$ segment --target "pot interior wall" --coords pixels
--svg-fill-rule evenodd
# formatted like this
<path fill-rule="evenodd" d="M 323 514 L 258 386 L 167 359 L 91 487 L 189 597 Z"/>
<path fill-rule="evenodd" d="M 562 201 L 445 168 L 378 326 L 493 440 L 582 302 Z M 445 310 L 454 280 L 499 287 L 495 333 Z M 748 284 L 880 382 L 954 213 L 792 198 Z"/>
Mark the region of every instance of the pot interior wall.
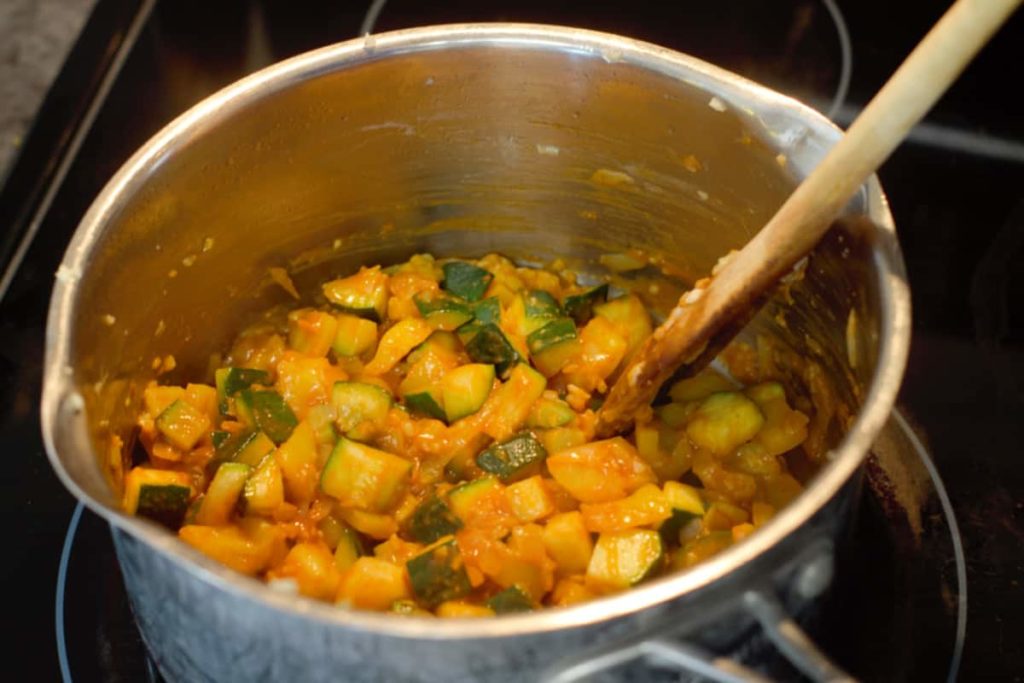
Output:
<path fill-rule="evenodd" d="M 267 275 L 270 267 L 287 267 L 303 292 L 313 292 L 318 279 L 350 271 L 364 263 L 393 262 L 417 252 L 472 256 L 494 251 L 534 262 L 560 257 L 601 275 L 595 256 L 610 249 L 641 248 L 666 259 L 677 283 L 706 274 L 721 255 L 742 245 L 771 215 L 793 187 L 799 167 L 777 158 L 787 143 L 736 102 L 713 102 L 708 91 L 665 74 L 583 52 L 468 46 L 444 51 L 407 52 L 288 82 L 241 108 L 233 102 L 194 128 L 129 184 L 129 196 L 95 244 L 76 298 L 77 319 L 72 329 L 72 362 L 107 478 L 116 483 L 127 456 L 109 441 L 116 435 L 128 442 L 143 383 L 154 377 L 153 358 L 174 355 L 178 367 L 165 381 L 205 376 L 211 354 L 223 350 L 231 336 L 260 310 L 292 301 Z M 778 340 L 783 362 L 817 358 L 841 402 L 853 409 L 873 370 L 879 335 L 878 271 L 869 240 L 833 234 L 785 298 L 778 298 L 750 329 Z M 849 310 L 858 310 L 853 356 L 847 346 Z M 793 118 L 789 123 L 822 148 L 829 142 Z M 796 370 L 791 375 L 810 397 L 806 379 Z M 837 421 L 830 434 L 832 444 L 841 436 Z"/>

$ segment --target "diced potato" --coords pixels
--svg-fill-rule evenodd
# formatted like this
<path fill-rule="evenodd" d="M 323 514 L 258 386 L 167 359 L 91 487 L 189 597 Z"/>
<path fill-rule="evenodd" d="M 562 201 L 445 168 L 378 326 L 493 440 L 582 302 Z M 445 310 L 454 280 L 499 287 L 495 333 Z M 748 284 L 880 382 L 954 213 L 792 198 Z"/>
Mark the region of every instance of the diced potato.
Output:
<path fill-rule="evenodd" d="M 581 577 L 567 577 L 558 581 L 552 593 L 551 600 L 551 604 L 555 606 L 567 606 L 584 602 L 591 600 L 597 595 L 587 587 Z"/>
<path fill-rule="evenodd" d="M 671 516 L 672 508 L 663 491 L 653 484 L 645 484 L 626 498 L 602 503 L 589 504 L 585 503 L 580 508 L 587 531 L 602 533 L 624 531 L 638 527 L 657 525 Z"/>
<path fill-rule="evenodd" d="M 481 605 L 477 605 L 463 601 L 454 600 L 441 603 L 436 609 L 436 615 L 439 617 L 454 618 L 477 618 L 494 616 L 495 612 L 488 607 Z"/>
<path fill-rule="evenodd" d="M 290 577 L 295 579 L 302 594 L 316 599 L 331 600 L 335 597 L 342 577 L 334 563 L 334 559 L 329 549 L 323 544 L 319 543 L 299 542 L 288 553 L 281 568 L 274 573 L 279 577 Z"/>
<path fill-rule="evenodd" d="M 485 433 L 499 442 L 505 441 L 516 433 L 525 422 L 535 401 L 542 395 L 546 387 L 546 379 L 528 365 L 522 363 L 513 368 L 507 381 L 491 392 L 479 413 Z"/>
<path fill-rule="evenodd" d="M 595 317 L 579 332 L 580 348 L 578 356 L 567 364 L 562 370 L 568 382 L 576 385 L 586 391 L 591 391 L 603 387 L 607 378 L 615 371 L 628 352 L 628 344 L 616 326 L 605 318 Z"/>
<path fill-rule="evenodd" d="M 737 392 L 722 392 L 713 394 L 703 401 L 688 422 L 686 429 L 687 435 L 698 445 L 718 455 L 725 455 L 754 437 L 764 422 L 764 417 L 754 402 Z"/>
<path fill-rule="evenodd" d="M 704 516 L 703 524 L 706 529 L 710 531 L 719 531 L 728 530 L 737 525 L 749 522 L 749 514 L 742 508 L 723 501 L 719 501 L 711 504 Z"/>
<path fill-rule="evenodd" d="M 506 490 L 509 503 L 516 517 L 522 522 L 533 522 L 553 514 L 556 510 L 554 501 L 547 486 L 541 476 L 537 475 L 509 485 Z"/>
<path fill-rule="evenodd" d="M 254 539 L 235 526 L 222 526 L 214 527 L 195 525 L 185 525 L 179 531 L 179 537 L 184 541 L 206 555 L 235 570 L 246 574 L 253 575 L 263 570 L 270 561 L 273 549 L 271 544 Z"/>
<path fill-rule="evenodd" d="M 412 597 L 404 567 L 374 557 L 362 557 L 357 560 L 343 577 L 337 598 L 338 602 L 346 603 L 358 608 L 381 611 L 388 610 L 395 601 Z"/>
<path fill-rule="evenodd" d="M 548 457 L 547 466 L 555 480 L 580 501 L 591 503 L 606 502 L 624 497 L 644 484 L 656 482 L 656 478 L 649 465 L 640 458 L 635 448 L 621 437 L 593 442 L 558 452 Z"/>
<path fill-rule="evenodd" d="M 593 542 L 580 512 L 559 513 L 548 520 L 543 530 L 543 541 L 548 554 L 554 559 L 558 566 L 559 573 L 563 575 L 580 574 L 586 571 L 593 549 Z"/>
<path fill-rule="evenodd" d="M 411 351 L 431 335 L 433 328 L 420 318 L 407 318 L 396 323 L 383 334 L 378 345 L 376 353 L 373 358 L 366 366 L 364 370 L 368 375 L 380 375 L 389 371 Z"/>
<path fill-rule="evenodd" d="M 305 505 L 312 501 L 315 494 L 318 481 L 318 450 L 316 437 L 310 423 L 304 420 L 297 425 L 290 436 L 275 452 L 275 457 L 281 469 L 287 498 L 298 505 Z"/>
<path fill-rule="evenodd" d="M 714 370 L 707 370 L 695 376 L 683 379 L 673 384 L 668 394 L 674 402 L 679 403 L 702 400 L 714 393 L 734 391 L 736 387 L 730 380 Z"/>
<path fill-rule="evenodd" d="M 594 306 L 594 312 L 596 316 L 606 319 L 613 323 L 626 342 L 627 346 L 625 357 L 631 357 L 653 332 L 650 316 L 642 302 L 636 295 L 630 294 Z"/>

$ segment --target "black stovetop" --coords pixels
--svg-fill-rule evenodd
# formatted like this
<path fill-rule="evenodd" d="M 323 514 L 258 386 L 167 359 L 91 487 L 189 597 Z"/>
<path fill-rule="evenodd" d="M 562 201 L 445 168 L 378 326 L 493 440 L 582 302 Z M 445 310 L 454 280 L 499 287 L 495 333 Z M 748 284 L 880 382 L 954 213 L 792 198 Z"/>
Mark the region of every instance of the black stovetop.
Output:
<path fill-rule="evenodd" d="M 916 138 L 899 150 L 880 172 L 896 218 L 914 295 L 914 341 L 900 402 L 925 433 L 958 512 L 967 551 L 972 603 L 961 679 L 1015 679 L 1024 671 L 1024 594 L 1018 584 L 1024 574 L 1024 468 L 1018 463 L 1024 428 L 1024 309 L 1010 297 L 1024 279 L 1024 117 L 1014 83 L 1023 62 L 1024 16 L 1016 16 L 938 106 Z M 54 476 L 41 447 L 38 412 L 45 317 L 53 276 L 68 240 L 85 209 L 120 164 L 155 131 L 193 103 L 244 74 L 301 51 L 356 36 L 369 2 L 250 0 L 101 0 L 43 106 L 17 163 L 0 192 L 0 267 L 14 275 L 0 301 L 0 438 L 7 452 L 1 508 L 13 538 L 2 564 L 3 586 L 30 597 L 6 620 L 13 665 L 36 680 L 56 680 L 59 674 L 54 635 L 54 599 L 59 557 L 74 502 Z M 691 53 L 807 100 L 828 104 L 841 65 L 833 26 L 820 0 L 720 0 L 714 3 L 504 0 L 452 0 L 441 6 L 416 0 L 390 0 L 380 17 L 376 31 L 452 21 L 531 21 L 577 25 L 629 35 Z M 66 610 L 70 652 L 83 662 L 77 680 L 135 680 L 145 668 L 103 525 L 87 513 L 76 543 Z M 868 98 L 948 3 L 922 0 L 902 3 L 861 0 L 841 3 L 852 36 L 854 69 L 845 115 Z M 892 601 L 892 592 L 914 588 L 882 577 L 839 596 L 845 609 L 862 600 Z M 863 543 L 876 531 L 869 509 L 858 533 Z M 941 674 L 939 664 L 911 670 L 922 681 Z M 888 550 L 864 546 L 864 569 Z M 901 627 L 888 615 L 878 612 L 878 632 Z M 884 649 L 844 653 L 845 657 L 885 658 Z M 854 672 L 877 673 L 885 668 L 853 663 Z M 11 260 L 24 240 L 23 258 Z"/>

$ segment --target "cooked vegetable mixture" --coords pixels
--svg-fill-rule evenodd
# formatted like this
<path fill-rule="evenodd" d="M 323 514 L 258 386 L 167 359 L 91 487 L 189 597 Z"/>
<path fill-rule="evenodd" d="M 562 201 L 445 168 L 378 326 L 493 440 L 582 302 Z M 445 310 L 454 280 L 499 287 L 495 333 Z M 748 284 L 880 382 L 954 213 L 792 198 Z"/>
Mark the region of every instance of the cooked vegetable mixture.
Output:
<path fill-rule="evenodd" d="M 769 382 L 743 387 L 712 370 L 677 383 L 668 391 L 671 401 L 637 414 L 631 435 L 594 441 L 595 409 L 625 363 L 652 331 L 651 314 L 636 294 L 611 295 L 609 286 L 581 287 L 570 272 L 519 267 L 497 254 L 470 262 L 419 255 L 398 266 L 363 268 L 354 275 L 322 284 L 323 305 L 291 311 L 280 325 L 265 324 L 242 331 L 211 384 L 147 387 L 138 435 L 149 460 L 126 475 L 125 507 L 175 528 L 183 541 L 236 570 L 321 600 L 407 615 L 482 616 L 572 604 L 629 587 L 667 571 L 691 566 L 751 534 L 802 490 L 783 457 L 807 438 L 807 416 L 791 408 L 781 384 Z"/>

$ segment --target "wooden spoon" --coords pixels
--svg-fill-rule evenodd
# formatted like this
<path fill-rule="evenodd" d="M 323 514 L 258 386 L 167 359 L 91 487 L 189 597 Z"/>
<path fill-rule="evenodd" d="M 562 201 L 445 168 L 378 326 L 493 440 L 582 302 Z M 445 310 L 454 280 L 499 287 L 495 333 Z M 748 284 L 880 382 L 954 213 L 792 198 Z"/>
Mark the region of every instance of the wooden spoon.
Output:
<path fill-rule="evenodd" d="M 780 278 L 814 247 L 850 199 L 939 98 L 1022 0 L 957 0 L 878 93 L 828 155 L 798 187 L 768 223 L 743 249 L 724 262 L 706 285 L 688 292 L 638 351 L 613 386 L 598 414 L 597 435 L 604 437 L 626 430 L 640 408 L 650 403 L 660 387 L 679 367 L 687 364 L 694 374 L 711 360 L 757 311 Z"/>

